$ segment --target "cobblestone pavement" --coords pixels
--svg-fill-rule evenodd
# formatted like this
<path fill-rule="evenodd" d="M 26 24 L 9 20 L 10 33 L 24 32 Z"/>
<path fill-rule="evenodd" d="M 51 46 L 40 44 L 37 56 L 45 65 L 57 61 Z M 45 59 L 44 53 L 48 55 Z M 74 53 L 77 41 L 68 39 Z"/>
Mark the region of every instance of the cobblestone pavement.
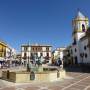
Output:
<path fill-rule="evenodd" d="M 13 84 L 10 83 L 6 86 L 2 86 L 2 84 L 0 84 L 0 90 L 90 90 L 90 73 L 83 73 L 77 72 L 79 73 L 73 72 L 67 72 L 67 75 L 70 77 L 67 77 L 63 80 L 58 81 L 54 82 L 40 83 L 34 83 L 30 84 L 32 83 L 21 84 L 17 84 L 11 83 Z M 7 81 L 6 83 L 8 83 Z"/>

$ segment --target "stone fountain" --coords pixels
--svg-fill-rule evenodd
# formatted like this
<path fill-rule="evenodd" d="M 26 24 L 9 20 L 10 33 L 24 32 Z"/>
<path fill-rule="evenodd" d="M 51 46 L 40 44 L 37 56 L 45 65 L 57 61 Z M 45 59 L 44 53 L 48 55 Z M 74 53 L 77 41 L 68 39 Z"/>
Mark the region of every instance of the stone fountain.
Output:
<path fill-rule="evenodd" d="M 35 54 L 34 58 L 34 62 L 33 63 L 28 60 L 29 62 L 27 64 L 27 70 L 21 71 L 3 71 L 2 76 L 3 79 L 14 82 L 18 83 L 31 82 L 43 82 L 54 81 L 62 79 L 60 78 L 65 78 L 65 70 L 63 70 L 63 69 L 59 67 L 51 66 L 45 65 L 47 66 L 42 66 L 42 60 L 43 62 L 42 58 L 43 59 L 42 57 L 37 57 Z"/>

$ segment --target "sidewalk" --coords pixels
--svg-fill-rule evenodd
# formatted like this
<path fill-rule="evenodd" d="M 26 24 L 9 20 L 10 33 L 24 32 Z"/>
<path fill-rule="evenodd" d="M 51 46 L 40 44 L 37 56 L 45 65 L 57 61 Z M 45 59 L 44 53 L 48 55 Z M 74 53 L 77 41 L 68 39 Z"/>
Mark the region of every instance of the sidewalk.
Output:
<path fill-rule="evenodd" d="M 7 87 L 14 86 L 15 86 L 15 83 L 6 81 L 1 79 L 0 80 L 0 89 Z"/>

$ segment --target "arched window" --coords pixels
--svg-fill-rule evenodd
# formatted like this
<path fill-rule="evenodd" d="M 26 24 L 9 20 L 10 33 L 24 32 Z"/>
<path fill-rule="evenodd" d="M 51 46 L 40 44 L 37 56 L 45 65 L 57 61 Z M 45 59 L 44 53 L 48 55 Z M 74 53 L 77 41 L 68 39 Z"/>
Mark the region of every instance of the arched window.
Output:
<path fill-rule="evenodd" d="M 75 47 L 75 52 L 77 52 L 77 49 Z"/>
<path fill-rule="evenodd" d="M 78 64 L 78 59 L 76 55 L 75 58 L 75 64 Z"/>
<path fill-rule="evenodd" d="M 85 32 L 85 26 L 86 25 L 82 24 L 82 31 Z"/>
<path fill-rule="evenodd" d="M 85 58 L 87 58 L 87 54 L 85 54 Z"/>
<path fill-rule="evenodd" d="M 73 45 L 76 45 L 77 43 L 75 37 L 74 40 Z"/>

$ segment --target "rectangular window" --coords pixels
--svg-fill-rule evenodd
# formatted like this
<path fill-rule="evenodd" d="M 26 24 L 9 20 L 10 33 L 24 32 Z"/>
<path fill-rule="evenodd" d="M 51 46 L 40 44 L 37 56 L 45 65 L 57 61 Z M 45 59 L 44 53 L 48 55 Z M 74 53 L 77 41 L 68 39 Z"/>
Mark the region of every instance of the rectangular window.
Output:
<path fill-rule="evenodd" d="M 38 50 L 36 47 L 36 52 Z"/>
<path fill-rule="evenodd" d="M 40 52 L 40 56 L 43 56 L 42 52 L 41 54 Z"/>
<path fill-rule="evenodd" d="M 46 47 L 46 51 L 49 51 L 49 47 Z"/>
<path fill-rule="evenodd" d="M 34 52 L 34 47 L 33 50 Z"/>
<path fill-rule="evenodd" d="M 24 47 L 24 51 L 27 51 L 28 49 L 28 47 Z"/>
<path fill-rule="evenodd" d="M 49 53 L 47 53 L 48 58 L 49 57 Z"/>

